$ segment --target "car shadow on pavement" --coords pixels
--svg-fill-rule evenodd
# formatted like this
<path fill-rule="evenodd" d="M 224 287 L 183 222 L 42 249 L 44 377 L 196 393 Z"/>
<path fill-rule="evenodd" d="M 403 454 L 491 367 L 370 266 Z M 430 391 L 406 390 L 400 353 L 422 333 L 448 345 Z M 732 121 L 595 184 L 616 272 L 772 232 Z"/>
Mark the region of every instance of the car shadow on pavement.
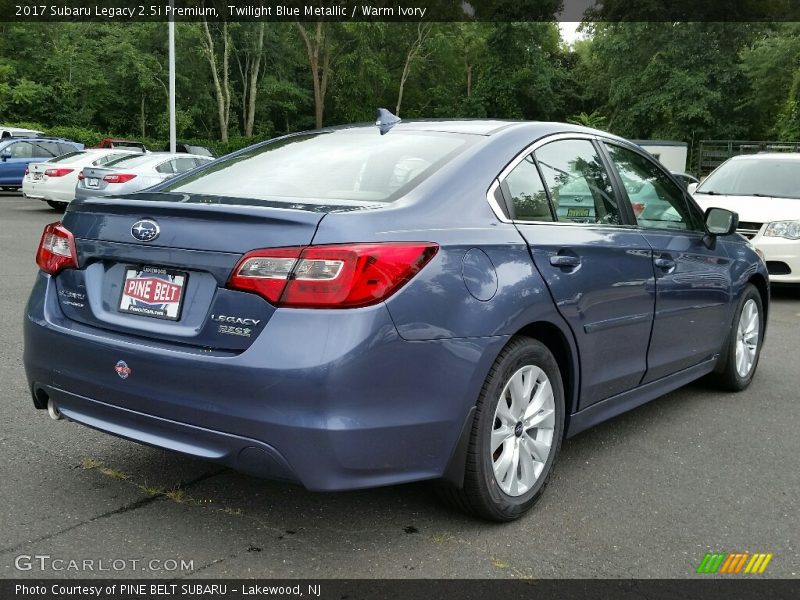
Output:
<path fill-rule="evenodd" d="M 451 527 L 468 530 L 488 524 L 456 512 L 439 501 L 431 481 L 363 490 L 336 492 L 310 492 L 298 485 L 261 479 L 198 460 L 116 439 L 114 444 L 105 447 L 101 459 L 84 459 L 83 469 L 97 472 L 95 477 L 115 479 L 137 488 L 139 493 L 157 503 L 181 506 L 188 510 L 197 510 L 232 524 L 255 521 L 268 528 L 287 529 L 301 527 L 306 530 L 339 528 L 343 530 L 369 530 L 375 523 L 392 524 L 396 528 L 409 528 L 410 534 L 425 524 L 446 523 Z M 652 430 L 691 425 L 691 407 L 718 398 L 719 394 L 697 385 L 692 385 L 667 395 L 564 441 L 556 473 L 537 510 L 562 510 L 566 495 L 581 494 L 579 488 L 586 475 L 585 464 L 611 464 L 627 455 L 629 460 L 643 447 L 652 443 Z M 592 474 L 593 479 L 601 474 L 596 470 Z"/>

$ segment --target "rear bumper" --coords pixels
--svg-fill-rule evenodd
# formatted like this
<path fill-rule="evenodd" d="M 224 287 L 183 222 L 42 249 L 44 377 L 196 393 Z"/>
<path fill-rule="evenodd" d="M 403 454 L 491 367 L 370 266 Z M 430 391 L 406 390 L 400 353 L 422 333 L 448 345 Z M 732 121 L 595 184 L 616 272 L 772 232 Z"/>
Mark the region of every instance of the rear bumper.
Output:
<path fill-rule="evenodd" d="M 197 349 L 172 347 L 80 325 L 65 318 L 56 299 L 53 279 L 40 273 L 25 318 L 25 369 L 31 389 L 47 392 L 69 419 L 120 437 L 214 461 L 237 469 L 267 477 L 297 481 L 311 490 L 337 490 L 379 486 L 442 477 L 455 447 L 465 418 L 476 399 L 490 365 L 508 338 L 501 337 L 409 342 L 399 337 L 384 305 L 350 311 L 311 311 L 284 309 L 276 311 L 258 339 L 244 353 L 215 356 Z M 132 371 L 122 380 L 114 368 L 123 359 Z"/>
<path fill-rule="evenodd" d="M 23 182 L 22 191 L 23 195 L 28 198 L 44 201 L 48 201 L 68 203 L 74 199 L 74 192 L 55 189 L 49 189 L 41 185 L 35 187 L 27 185 Z"/>
<path fill-rule="evenodd" d="M 41 386 L 34 384 L 36 393 L 44 392 L 55 402 L 63 416 L 72 421 L 130 440 L 217 462 L 240 471 L 279 480 L 297 481 L 295 474 L 278 451 L 261 441 L 153 416 L 94 400 L 51 386 Z"/>

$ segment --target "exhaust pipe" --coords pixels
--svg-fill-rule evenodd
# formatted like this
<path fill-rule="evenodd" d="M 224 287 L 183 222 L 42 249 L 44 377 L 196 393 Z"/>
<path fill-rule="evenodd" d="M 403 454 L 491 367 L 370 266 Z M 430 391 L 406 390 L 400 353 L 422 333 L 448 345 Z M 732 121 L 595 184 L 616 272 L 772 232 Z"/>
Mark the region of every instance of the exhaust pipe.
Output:
<path fill-rule="evenodd" d="M 59 420 L 63 418 L 62 414 L 55 403 L 52 398 L 48 398 L 47 407 L 48 414 L 52 420 Z"/>

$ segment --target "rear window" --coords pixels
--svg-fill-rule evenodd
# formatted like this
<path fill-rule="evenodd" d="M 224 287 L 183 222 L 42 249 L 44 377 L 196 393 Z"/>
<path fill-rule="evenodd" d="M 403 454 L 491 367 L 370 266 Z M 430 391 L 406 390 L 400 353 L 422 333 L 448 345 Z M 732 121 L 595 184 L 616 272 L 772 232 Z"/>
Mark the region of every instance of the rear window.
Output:
<path fill-rule="evenodd" d="M 157 162 L 158 158 L 157 156 L 155 157 L 151 154 L 140 155 L 140 154 L 127 154 L 120 158 L 117 158 L 106 163 L 105 166 L 117 168 L 118 167 L 131 168 L 136 167 L 153 162 Z"/>
<path fill-rule="evenodd" d="M 50 163 L 67 163 L 79 160 L 80 158 L 88 153 L 84 151 L 73 151 L 59 156 L 48 161 Z"/>
<path fill-rule="evenodd" d="M 328 204 L 390 202 L 401 196 L 466 148 L 471 142 L 471 137 L 460 134 L 395 130 L 381 136 L 377 129 L 347 129 L 298 135 L 254 148 L 238 156 L 220 159 L 196 173 L 164 187 L 161 191 L 261 200 L 281 200 Z"/>
<path fill-rule="evenodd" d="M 187 153 L 203 156 L 213 157 L 212 152 L 208 149 L 202 146 L 186 145 L 185 148 Z"/>
<path fill-rule="evenodd" d="M 114 148 L 125 148 L 135 150 L 140 150 L 144 151 L 144 144 L 136 142 L 115 141 L 110 144 Z"/>

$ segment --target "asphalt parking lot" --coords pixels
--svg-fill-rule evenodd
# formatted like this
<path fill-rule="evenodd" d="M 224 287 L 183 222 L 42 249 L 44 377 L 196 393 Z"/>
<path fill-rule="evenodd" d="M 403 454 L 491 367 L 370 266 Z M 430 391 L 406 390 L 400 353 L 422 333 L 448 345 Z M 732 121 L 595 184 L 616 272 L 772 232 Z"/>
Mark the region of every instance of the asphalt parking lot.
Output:
<path fill-rule="evenodd" d="M 513 524 L 497 525 L 476 521 L 442 506 L 426 484 L 336 494 L 310 493 L 296 487 L 252 478 L 213 465 L 128 442 L 64 421 L 53 421 L 32 406 L 22 369 L 22 313 L 36 269 L 34 254 L 44 225 L 60 217 L 43 203 L 2 191 L 0 200 L 0 387 L 3 391 L 0 443 L 0 570 L 1 577 L 263 577 L 400 578 L 697 577 L 695 570 L 707 551 L 771 552 L 775 555 L 764 576 L 795 577 L 800 573 L 800 467 L 800 381 L 797 356 L 800 349 L 800 291 L 774 289 L 767 339 L 754 383 L 747 391 L 732 396 L 696 385 L 689 386 L 566 441 L 548 492 L 531 513 Z M 69 561 L 94 560 L 94 571 L 69 569 Z M 191 568 L 172 570 L 172 561 L 191 561 Z M 51 560 L 60 559 L 63 570 L 53 570 Z M 110 571 L 98 571 L 101 559 Z M 19 559 L 21 555 L 48 559 Z"/>

